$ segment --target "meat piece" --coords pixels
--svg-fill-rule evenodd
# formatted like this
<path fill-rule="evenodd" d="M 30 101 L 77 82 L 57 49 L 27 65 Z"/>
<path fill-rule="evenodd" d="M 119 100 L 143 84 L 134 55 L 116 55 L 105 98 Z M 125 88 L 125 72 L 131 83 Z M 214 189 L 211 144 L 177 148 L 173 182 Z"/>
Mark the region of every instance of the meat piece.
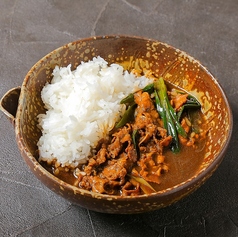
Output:
<path fill-rule="evenodd" d="M 138 156 L 135 148 L 133 144 L 131 143 L 129 143 L 125 150 L 125 153 L 126 151 L 128 157 L 132 162 L 136 162 L 138 158 Z"/>
<path fill-rule="evenodd" d="M 134 94 L 134 99 L 136 104 L 138 105 L 140 113 L 141 112 L 147 112 L 151 111 L 154 106 L 151 100 L 150 95 L 146 92 L 142 92 L 141 90 L 139 91 L 138 92 Z"/>
<path fill-rule="evenodd" d="M 87 165 L 86 167 L 85 165 L 84 172 L 88 175 L 92 174 L 93 171 L 95 175 L 95 168 L 97 167 L 97 163 L 95 159 L 94 158 L 90 158 Z"/>
<path fill-rule="evenodd" d="M 181 108 L 181 105 L 182 107 L 184 103 L 186 103 L 188 95 L 189 94 L 178 94 L 177 96 L 172 99 L 172 102 L 173 106 L 177 112 L 180 108 Z"/>
<path fill-rule="evenodd" d="M 138 105 L 138 106 L 136 110 L 136 115 L 135 122 L 133 125 L 133 129 L 135 130 L 139 130 L 140 137 L 139 142 L 139 148 L 142 152 L 147 149 L 145 148 L 147 143 L 152 139 L 154 139 L 157 146 L 160 146 L 159 142 L 157 141 L 157 137 L 162 137 L 167 136 L 167 131 L 160 128 L 161 121 L 159 118 L 158 113 L 155 108 L 154 104 L 152 101 L 150 95 L 146 92 L 142 92 L 140 91 L 134 94 L 135 101 Z M 158 147 L 157 151 L 160 151 L 160 148 Z"/>
<path fill-rule="evenodd" d="M 102 174 L 105 178 L 111 181 L 118 181 L 120 185 L 124 184 L 125 182 L 125 175 L 126 177 L 128 170 L 129 172 L 133 164 L 127 156 L 126 153 L 122 153 L 119 158 L 109 161 L 107 166 L 103 169 Z"/>
<path fill-rule="evenodd" d="M 123 146 L 123 142 L 124 143 L 128 142 L 130 144 L 132 143 L 131 134 L 130 136 L 131 131 L 131 127 L 129 126 L 124 126 L 111 136 L 113 137 L 111 143 L 108 147 L 108 153 L 110 157 L 114 158 L 118 156 Z"/>
<path fill-rule="evenodd" d="M 88 163 L 86 167 L 85 165 L 84 172 L 89 175 L 91 174 L 96 175 L 96 170 L 98 166 L 106 162 L 107 158 L 107 150 L 105 144 L 104 145 L 103 143 L 101 148 L 94 157 L 90 158 Z"/>
<path fill-rule="evenodd" d="M 160 172 L 157 174 L 152 174 L 150 173 L 145 176 L 141 176 L 148 182 L 159 184 L 161 183 L 159 176 L 160 176 Z"/>
<path fill-rule="evenodd" d="M 90 180 L 93 193 L 94 192 L 104 194 L 108 194 L 110 195 L 115 194 L 117 193 L 117 189 L 114 187 L 119 185 L 118 184 L 114 185 L 108 180 L 104 178 L 102 178 L 98 176 L 90 176 Z"/>
<path fill-rule="evenodd" d="M 187 123 L 185 118 L 183 118 L 181 122 L 181 126 L 182 126 L 186 133 L 190 133 L 189 132 L 191 128 L 188 123 Z"/>
<path fill-rule="evenodd" d="M 122 196 L 138 196 L 140 193 L 139 183 L 132 184 L 132 183 L 128 181 L 122 188 Z"/>
<path fill-rule="evenodd" d="M 107 183 L 109 182 L 105 179 L 103 179 L 97 176 L 90 176 L 90 181 L 92 189 L 93 192 L 100 193 L 106 193 L 106 191 L 104 187 L 105 187 L 106 183 Z"/>
<path fill-rule="evenodd" d="M 150 152 L 152 153 L 147 153 L 137 162 L 139 167 L 140 167 L 139 175 L 149 182 L 160 184 L 160 177 L 163 172 L 167 172 L 168 170 L 168 166 L 163 162 L 161 161 L 163 160 L 162 157 L 158 156 L 156 152 Z"/>
<path fill-rule="evenodd" d="M 90 176 L 86 176 L 88 175 L 84 176 L 83 176 L 82 180 L 79 182 L 79 187 L 83 189 L 90 190 L 91 190 L 92 187 L 91 184 Z"/>
<path fill-rule="evenodd" d="M 157 127 L 158 132 L 160 137 L 162 138 L 166 138 L 167 136 L 167 130 L 161 127 Z"/>
<path fill-rule="evenodd" d="M 145 128 L 150 124 L 154 123 L 154 122 L 159 119 L 158 114 L 152 101 L 149 94 L 146 92 L 138 91 L 140 92 L 135 93 L 134 97 L 135 101 L 138 106 L 136 110 L 136 116 L 135 120 L 134 129 L 141 129 Z"/>
<path fill-rule="evenodd" d="M 160 144 L 162 147 L 166 147 L 170 145 L 168 144 L 170 144 L 172 140 L 172 136 L 168 136 L 160 140 Z"/>
<path fill-rule="evenodd" d="M 147 126 L 144 133 L 141 133 L 144 131 L 141 131 L 140 141 L 139 142 L 139 146 L 143 143 L 147 143 L 149 140 L 154 134 L 157 130 L 155 129 L 157 128 L 156 125 L 155 126 L 152 122 L 151 124 L 147 124 L 149 125 Z"/>
<path fill-rule="evenodd" d="M 187 147 L 191 146 L 195 146 L 195 138 L 190 138 L 192 137 L 188 138 L 185 138 L 179 135 L 179 137 L 178 135 L 180 143 L 184 145 L 185 146 L 189 146 Z"/>
<path fill-rule="evenodd" d="M 126 176 L 128 172 L 130 172 L 133 163 L 126 154 L 127 153 L 123 153 L 118 157 L 120 158 L 116 159 L 108 160 L 108 162 L 103 169 L 98 170 L 96 174 L 93 172 L 89 175 L 84 176 L 78 186 L 88 190 L 90 190 L 90 188 L 93 192 L 111 194 L 115 194 L 120 186 L 124 185 L 126 182 Z M 95 164 L 94 159 L 91 159 L 91 164 L 93 165 Z M 89 167 L 94 167 L 92 166 L 88 166 L 84 169 L 89 169 Z M 94 173 L 94 175 L 91 174 Z"/>

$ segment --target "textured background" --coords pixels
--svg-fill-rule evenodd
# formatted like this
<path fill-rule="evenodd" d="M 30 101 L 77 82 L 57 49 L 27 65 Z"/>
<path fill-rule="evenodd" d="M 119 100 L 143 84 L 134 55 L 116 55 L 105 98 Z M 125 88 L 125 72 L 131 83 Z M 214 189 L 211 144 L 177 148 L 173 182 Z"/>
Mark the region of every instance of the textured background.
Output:
<path fill-rule="evenodd" d="M 228 151 L 221 165 L 214 175 L 198 190 L 190 196 L 171 206 L 154 212 L 136 215 L 112 215 L 97 213 L 81 208 L 70 203 L 57 196 L 41 184 L 29 170 L 20 156 L 15 140 L 13 128 L 4 115 L 0 114 L 0 236 L 101 236 L 105 237 L 118 236 L 161 236 L 165 237 L 176 236 L 190 236 L 233 237 L 238 236 L 238 101 L 238 0 L 105 0 L 66 0 L 0 0 L 0 98 L 11 88 L 21 85 L 24 77 L 33 64 L 46 54 L 58 47 L 71 41 L 90 36 L 112 34 L 127 34 L 157 39 L 172 45 L 185 51 L 200 61 L 215 75 L 222 86 L 230 102 L 234 117 L 234 131 Z"/>

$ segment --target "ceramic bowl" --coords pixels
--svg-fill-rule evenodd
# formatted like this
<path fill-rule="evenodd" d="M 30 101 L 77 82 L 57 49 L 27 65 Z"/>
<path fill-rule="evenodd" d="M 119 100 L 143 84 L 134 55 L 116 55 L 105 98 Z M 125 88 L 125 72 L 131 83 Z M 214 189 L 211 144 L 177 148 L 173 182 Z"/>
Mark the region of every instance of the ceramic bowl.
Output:
<path fill-rule="evenodd" d="M 202 185 L 214 172 L 221 162 L 227 149 L 231 136 L 233 123 L 231 110 L 226 97 L 220 85 L 211 73 L 198 61 L 184 52 L 169 45 L 155 40 L 146 39 L 138 37 L 120 36 L 99 36 L 75 41 L 61 47 L 51 52 L 36 63 L 27 74 L 21 87 L 14 88 L 6 93 L 1 100 L 1 109 L 13 123 L 15 127 L 16 139 L 19 148 L 23 158 L 32 171 L 36 176 L 40 180 L 50 189 L 64 198 L 85 208 L 99 212 L 124 214 L 139 213 L 155 210 L 169 205 L 190 194 Z M 59 179 L 44 169 L 38 161 L 37 142 L 42 133 L 37 126 L 37 115 L 45 112 L 40 94 L 44 85 L 51 80 L 53 68 L 57 65 L 62 66 L 72 65 L 72 69 L 75 69 L 81 62 L 90 60 L 96 56 L 100 56 L 110 63 L 117 63 L 122 65 L 126 70 L 130 70 L 134 68 L 141 69 L 152 70 L 155 76 L 165 75 L 165 80 L 169 81 L 197 95 L 202 105 L 202 110 L 210 124 L 210 129 L 206 146 L 206 153 L 202 164 L 194 175 L 182 183 L 150 195 L 143 195 L 135 197 L 124 197 L 99 194 L 83 190 L 73 186 Z"/>

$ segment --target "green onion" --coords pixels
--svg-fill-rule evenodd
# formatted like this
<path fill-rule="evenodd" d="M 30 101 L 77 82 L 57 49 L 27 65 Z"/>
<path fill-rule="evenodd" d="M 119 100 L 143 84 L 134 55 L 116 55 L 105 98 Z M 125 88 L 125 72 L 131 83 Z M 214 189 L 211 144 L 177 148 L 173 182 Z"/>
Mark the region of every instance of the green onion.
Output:
<path fill-rule="evenodd" d="M 139 136 L 138 131 L 137 129 L 135 130 L 133 130 L 132 134 L 132 138 L 133 144 L 135 148 L 137 155 L 138 158 L 140 156 L 140 152 L 138 144 L 139 139 L 138 134 Z"/>
<path fill-rule="evenodd" d="M 133 120 L 134 118 L 135 108 L 136 110 L 137 104 L 133 103 L 134 104 L 130 105 L 123 115 L 120 121 L 116 124 L 115 128 L 119 128 L 123 126 L 127 123 Z"/>
<path fill-rule="evenodd" d="M 180 121 L 183 113 L 185 109 L 196 109 L 201 108 L 201 104 L 199 102 L 195 97 L 190 94 L 189 94 L 187 98 L 187 100 L 185 104 L 181 107 L 177 114 L 178 121 Z"/>
<path fill-rule="evenodd" d="M 161 107 L 163 108 L 166 119 L 167 125 L 167 129 L 166 127 L 168 134 L 168 135 L 172 136 L 171 149 L 174 153 L 178 153 L 180 150 L 179 140 L 178 136 L 178 132 L 183 134 L 183 131 L 180 129 L 182 128 L 180 124 L 180 127 L 178 126 L 179 122 L 177 121 L 176 114 L 173 108 L 170 104 L 167 93 L 167 88 L 162 77 L 160 77 L 154 84 L 155 90 L 157 91 L 160 102 Z M 178 127 L 179 131 L 177 129 Z"/>
<path fill-rule="evenodd" d="M 145 194 L 149 194 L 157 191 L 145 180 L 145 179 L 141 177 L 137 177 L 132 175 L 129 175 L 130 178 L 135 180 L 138 184 L 139 182 L 140 187 Z"/>

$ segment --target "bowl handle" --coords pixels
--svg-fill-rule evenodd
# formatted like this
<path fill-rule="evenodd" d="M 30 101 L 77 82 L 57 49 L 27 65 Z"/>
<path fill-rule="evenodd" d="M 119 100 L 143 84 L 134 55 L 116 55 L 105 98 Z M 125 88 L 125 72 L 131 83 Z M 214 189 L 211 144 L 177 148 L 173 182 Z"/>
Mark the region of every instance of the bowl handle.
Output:
<path fill-rule="evenodd" d="M 0 109 L 8 118 L 13 125 L 15 124 L 15 118 L 18 106 L 18 102 L 21 90 L 21 87 L 11 88 L 1 99 L 0 102 Z"/>

